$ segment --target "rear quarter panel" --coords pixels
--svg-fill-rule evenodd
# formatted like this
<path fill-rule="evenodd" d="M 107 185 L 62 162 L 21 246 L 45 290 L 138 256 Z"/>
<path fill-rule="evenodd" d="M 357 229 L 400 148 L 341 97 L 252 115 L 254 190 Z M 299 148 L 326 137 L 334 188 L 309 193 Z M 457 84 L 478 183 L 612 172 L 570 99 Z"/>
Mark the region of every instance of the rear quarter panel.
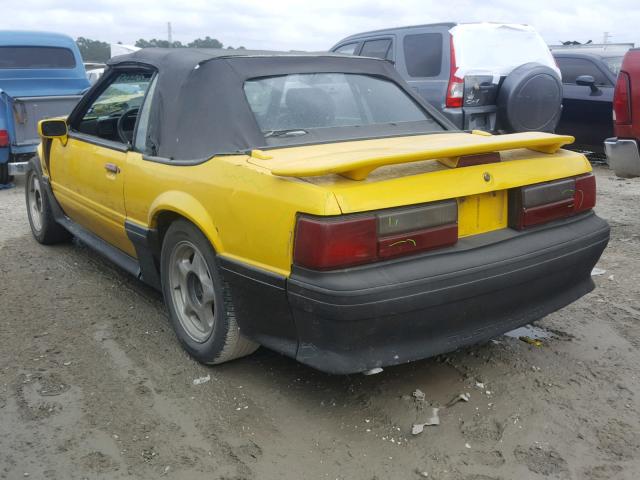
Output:
<path fill-rule="evenodd" d="M 190 220 L 208 237 L 218 254 L 282 275 L 288 275 L 291 267 L 291 255 L 296 213 L 302 211 L 319 215 L 335 215 L 341 212 L 332 193 L 316 186 L 296 179 L 286 179 L 273 176 L 266 170 L 247 163 L 246 156 L 230 156 L 214 158 L 198 165 L 186 166 L 171 165 L 143 159 L 139 153 L 131 153 L 128 160 L 125 184 L 125 199 L 128 219 L 144 227 L 156 228 L 159 215 L 163 212 L 173 212 Z"/>

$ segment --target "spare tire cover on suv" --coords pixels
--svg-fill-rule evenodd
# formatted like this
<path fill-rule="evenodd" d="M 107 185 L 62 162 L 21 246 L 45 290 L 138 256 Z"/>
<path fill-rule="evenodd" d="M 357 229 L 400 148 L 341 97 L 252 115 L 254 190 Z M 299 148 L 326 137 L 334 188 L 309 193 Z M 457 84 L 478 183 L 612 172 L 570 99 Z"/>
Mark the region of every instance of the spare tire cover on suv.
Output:
<path fill-rule="evenodd" d="M 562 107 L 562 84 L 558 73 L 551 68 L 538 63 L 531 62 L 522 65 L 513 70 L 504 80 L 500 89 L 497 100 L 498 112 L 498 124 L 500 129 L 512 132 L 533 131 L 553 132 L 558 124 Z"/>

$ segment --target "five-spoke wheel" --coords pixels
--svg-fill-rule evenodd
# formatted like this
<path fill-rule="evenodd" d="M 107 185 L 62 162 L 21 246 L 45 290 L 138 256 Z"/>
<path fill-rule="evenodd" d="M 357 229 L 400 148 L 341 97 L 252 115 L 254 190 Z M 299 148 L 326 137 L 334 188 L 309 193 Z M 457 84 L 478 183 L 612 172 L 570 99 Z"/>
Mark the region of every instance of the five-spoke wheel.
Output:
<path fill-rule="evenodd" d="M 237 320 L 230 289 L 218 271 L 215 252 L 209 241 L 195 225 L 185 220 L 176 220 L 171 225 L 164 236 L 160 261 L 162 288 L 171 323 L 178 338 L 189 353 L 202 363 L 217 364 L 250 354 L 257 349 L 258 345 L 241 334 Z"/>
<path fill-rule="evenodd" d="M 175 246 L 171 254 L 169 279 L 172 298 L 175 305 L 178 319 L 188 335 L 196 342 L 205 342 L 213 330 L 215 317 L 215 291 L 211 275 L 202 254 L 194 244 L 188 241 L 183 241 Z"/>

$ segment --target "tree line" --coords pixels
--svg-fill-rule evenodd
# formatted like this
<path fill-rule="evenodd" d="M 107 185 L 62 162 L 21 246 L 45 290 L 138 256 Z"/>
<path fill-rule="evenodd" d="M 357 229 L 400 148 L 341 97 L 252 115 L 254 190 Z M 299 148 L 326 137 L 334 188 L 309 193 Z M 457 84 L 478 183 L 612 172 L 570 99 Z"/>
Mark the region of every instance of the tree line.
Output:
<path fill-rule="evenodd" d="M 222 43 L 217 39 L 207 36 L 204 38 L 198 38 L 186 44 L 179 41 L 174 41 L 170 43 L 168 40 L 154 39 L 148 40 L 144 39 L 140 39 L 135 42 L 135 47 L 146 48 L 154 47 L 163 48 L 225 48 Z M 79 37 L 76 41 L 82 57 L 85 62 L 106 62 L 110 57 L 110 44 L 108 43 L 83 37 Z M 234 49 L 230 45 L 226 49 Z M 238 49 L 245 49 L 241 45 Z"/>

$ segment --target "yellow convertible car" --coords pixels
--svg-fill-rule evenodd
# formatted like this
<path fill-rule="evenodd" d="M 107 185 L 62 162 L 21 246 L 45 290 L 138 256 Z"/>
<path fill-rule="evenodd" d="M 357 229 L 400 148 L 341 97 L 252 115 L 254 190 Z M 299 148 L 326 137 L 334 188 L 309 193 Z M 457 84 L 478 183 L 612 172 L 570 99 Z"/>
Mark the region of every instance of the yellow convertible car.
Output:
<path fill-rule="evenodd" d="M 262 345 L 329 373 L 353 373 L 428 357 L 493 337 L 542 317 L 578 299 L 595 287 L 589 274 L 609 241 L 609 225 L 594 214 L 595 180 L 585 156 L 561 149 L 572 137 L 532 132 L 498 136 L 457 130 L 432 107 L 420 99 L 385 60 L 322 54 L 277 54 L 268 52 L 151 49 L 112 59 L 104 76 L 89 90 L 68 118 L 40 122 L 41 146 L 27 177 L 26 203 L 33 236 L 44 245 L 76 237 L 127 271 L 162 291 L 174 331 L 187 352 L 203 363 L 216 364 L 249 354 Z"/>

